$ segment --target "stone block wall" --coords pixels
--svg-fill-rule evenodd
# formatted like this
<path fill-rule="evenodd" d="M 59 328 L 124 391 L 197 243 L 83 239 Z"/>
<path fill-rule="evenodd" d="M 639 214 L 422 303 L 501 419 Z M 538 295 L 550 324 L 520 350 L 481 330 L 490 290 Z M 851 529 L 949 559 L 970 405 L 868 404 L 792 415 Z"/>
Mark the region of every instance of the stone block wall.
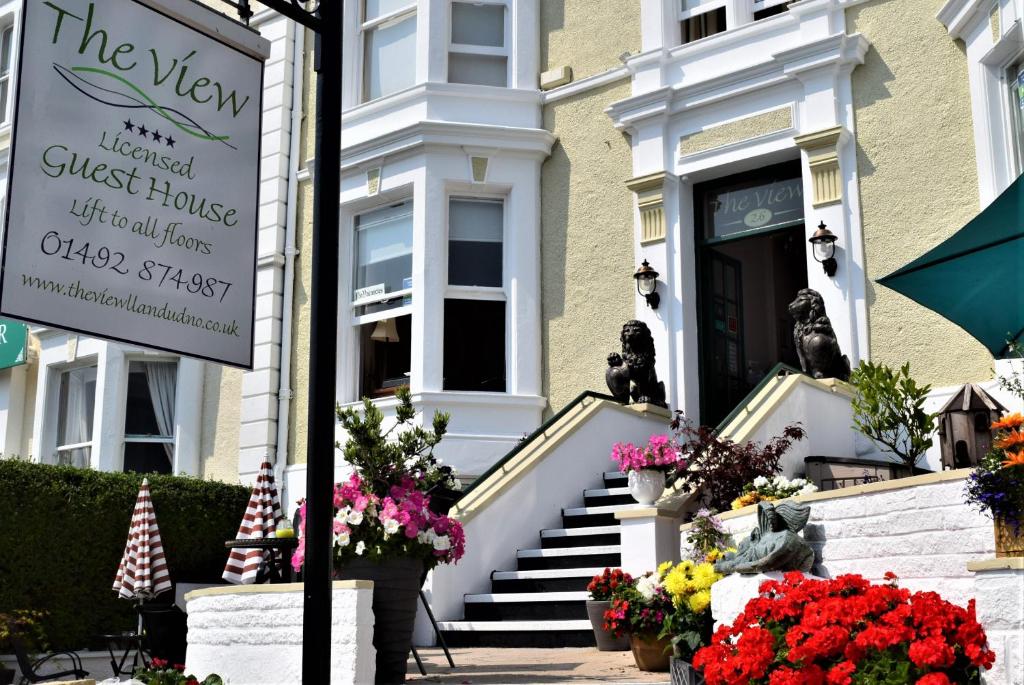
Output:
<path fill-rule="evenodd" d="M 215 672 L 232 685 L 276 685 L 301 682 L 303 596 L 301 583 L 289 584 L 207 588 L 186 595 L 188 618 L 188 645 L 186 664 L 188 671 L 202 677 Z M 372 582 L 365 581 L 334 582 L 332 610 L 332 670 L 331 685 L 360 685 L 374 682 L 375 652 L 372 643 L 374 619 L 372 608 Z"/>
<path fill-rule="evenodd" d="M 992 669 L 983 674 L 983 684 L 988 685 L 1024 685 L 1024 557 L 987 560 L 970 564 L 976 575 L 977 616 L 985 627 L 989 644 L 996 654 L 996 661 Z"/>
<path fill-rule="evenodd" d="M 968 570 L 967 563 L 994 557 L 993 521 L 964 503 L 964 480 L 969 470 L 938 473 L 797 497 L 811 506 L 811 518 L 803 534 L 815 549 L 816 563 L 812 573 L 826 578 L 848 573 L 858 573 L 873 581 L 881 581 L 888 570 L 900 577 L 900 585 L 909 589 L 936 591 L 950 601 L 963 605 L 975 595 L 974 573 Z M 747 507 L 721 516 L 738 543 L 756 526 L 756 507 Z M 686 546 L 684 525 L 682 544 Z"/>

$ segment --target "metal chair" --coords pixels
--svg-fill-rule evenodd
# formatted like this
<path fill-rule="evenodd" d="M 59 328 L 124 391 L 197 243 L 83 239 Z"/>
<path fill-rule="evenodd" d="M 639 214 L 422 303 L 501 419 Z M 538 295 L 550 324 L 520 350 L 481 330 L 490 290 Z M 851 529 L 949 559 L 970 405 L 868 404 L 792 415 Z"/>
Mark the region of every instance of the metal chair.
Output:
<path fill-rule="evenodd" d="M 66 679 L 67 676 L 72 676 L 76 679 L 84 679 L 89 674 L 84 669 L 80 658 L 76 653 L 69 651 L 62 651 L 50 653 L 43 657 L 35 660 L 31 658 L 23 642 L 20 638 L 14 626 L 10 626 L 11 641 L 22 676 L 22 682 L 39 683 L 54 680 Z M 40 673 L 38 669 L 52 659 L 61 656 L 70 657 L 73 669 L 50 673 Z"/>

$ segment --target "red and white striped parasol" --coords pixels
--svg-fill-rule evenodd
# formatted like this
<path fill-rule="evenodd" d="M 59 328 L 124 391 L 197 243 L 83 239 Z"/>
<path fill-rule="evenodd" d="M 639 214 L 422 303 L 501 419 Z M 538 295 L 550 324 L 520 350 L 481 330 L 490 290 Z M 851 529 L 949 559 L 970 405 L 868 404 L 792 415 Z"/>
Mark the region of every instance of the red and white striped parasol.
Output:
<path fill-rule="evenodd" d="M 172 586 L 162 546 L 161 538 L 150 494 L 148 479 L 144 479 L 137 498 L 127 541 L 123 556 L 118 568 L 113 588 L 121 598 L 141 600 L 150 598 L 172 588 Z"/>
<path fill-rule="evenodd" d="M 276 521 L 283 515 L 273 473 L 273 466 L 265 459 L 261 466 L 244 516 L 235 539 L 267 539 L 276 537 Z M 269 564 L 270 551 L 251 548 L 231 549 L 222 577 L 229 582 L 237 584 L 251 584 L 255 583 L 260 564 L 265 558 Z"/>

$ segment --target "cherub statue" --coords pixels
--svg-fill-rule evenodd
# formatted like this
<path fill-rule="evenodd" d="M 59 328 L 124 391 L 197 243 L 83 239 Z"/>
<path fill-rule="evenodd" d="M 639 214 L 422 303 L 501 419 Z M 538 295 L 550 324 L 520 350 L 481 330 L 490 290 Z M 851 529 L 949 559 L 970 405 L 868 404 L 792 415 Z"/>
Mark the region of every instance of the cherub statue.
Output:
<path fill-rule="evenodd" d="M 797 533 L 804 528 L 809 518 L 810 508 L 807 504 L 784 501 L 776 505 L 770 502 L 759 502 L 758 507 L 758 527 L 751 532 L 748 539 L 743 541 L 735 553 L 729 553 L 720 561 L 715 564 L 715 570 L 721 573 L 757 574 L 772 571 L 810 571 L 814 562 L 814 552 L 805 540 Z"/>

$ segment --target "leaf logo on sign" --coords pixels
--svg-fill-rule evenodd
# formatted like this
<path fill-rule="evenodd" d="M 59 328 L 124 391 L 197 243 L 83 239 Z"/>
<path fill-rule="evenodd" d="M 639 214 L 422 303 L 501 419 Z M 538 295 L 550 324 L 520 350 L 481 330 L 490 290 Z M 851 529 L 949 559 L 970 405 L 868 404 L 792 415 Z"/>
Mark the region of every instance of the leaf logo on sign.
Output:
<path fill-rule="evenodd" d="M 158 104 L 138 87 L 123 77 L 104 69 L 92 67 L 73 67 L 69 69 L 55 63 L 52 67 L 68 84 L 90 99 L 115 108 L 140 109 L 147 109 L 157 114 L 185 133 L 201 140 L 220 142 L 233 149 L 238 149 L 228 142 L 230 136 L 215 135 L 189 116 L 178 110 Z M 129 94 L 101 86 L 80 75 L 84 73 L 96 75 L 112 79 L 136 93 L 141 100 Z M 111 101 L 115 98 L 124 98 L 121 102 Z"/>

